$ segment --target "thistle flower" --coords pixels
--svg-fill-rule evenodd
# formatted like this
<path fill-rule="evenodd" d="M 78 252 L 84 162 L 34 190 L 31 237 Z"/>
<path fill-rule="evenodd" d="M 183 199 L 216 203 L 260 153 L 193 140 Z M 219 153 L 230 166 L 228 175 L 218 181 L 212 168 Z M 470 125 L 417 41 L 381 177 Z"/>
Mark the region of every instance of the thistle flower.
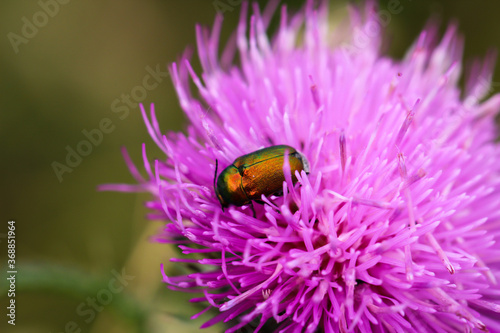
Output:
<path fill-rule="evenodd" d="M 261 13 L 256 5 L 247 24 L 248 6 L 244 3 L 236 36 L 219 60 L 217 52 L 222 18 L 218 16 L 211 32 L 197 26 L 198 51 L 204 74 L 196 74 L 186 56 L 169 68 L 182 108 L 189 119 L 188 133 L 161 133 L 152 105 L 150 115 L 141 107 L 149 134 L 167 156 L 150 164 L 143 144 L 144 166 L 148 177 L 144 180 L 125 153 L 138 185 L 108 185 L 105 189 L 152 192 L 154 199 L 146 205 L 155 212 L 149 217 L 167 222 L 157 241 L 176 244 L 185 255 L 197 254 L 197 259 L 171 259 L 200 266 L 200 270 L 184 276 L 163 276 L 170 289 L 204 293 L 192 302 L 202 302 L 220 312 L 202 327 L 223 321 L 232 325 L 227 332 L 234 332 L 251 323 L 256 331 L 269 324 L 281 332 L 467 332 L 483 331 L 500 332 L 500 248 L 500 180 L 499 147 L 495 143 L 494 115 L 500 108 L 500 94 L 484 100 L 490 89 L 493 56 L 473 65 L 463 93 L 459 88 L 462 42 L 452 25 L 439 42 L 435 26 L 426 27 L 402 61 L 389 58 L 380 53 L 381 37 L 373 27 L 381 23 L 372 4 L 351 13 L 350 32 L 330 29 L 326 5 L 316 8 L 309 2 L 303 11 L 291 17 L 282 6 L 279 29 L 271 40 L 266 33 L 273 7 Z M 263 203 L 222 209 L 213 189 L 216 160 L 222 168 L 231 164 L 239 156 L 280 143 L 299 149 L 310 161 L 310 174 L 296 172 L 297 184 L 293 184 L 289 165 L 284 162 L 283 196 L 262 197 Z M 361 43 L 356 33 L 369 31 Z M 235 48 L 239 54 L 239 65 L 234 64 Z M 193 93 L 189 83 L 193 82 L 198 92 Z"/>

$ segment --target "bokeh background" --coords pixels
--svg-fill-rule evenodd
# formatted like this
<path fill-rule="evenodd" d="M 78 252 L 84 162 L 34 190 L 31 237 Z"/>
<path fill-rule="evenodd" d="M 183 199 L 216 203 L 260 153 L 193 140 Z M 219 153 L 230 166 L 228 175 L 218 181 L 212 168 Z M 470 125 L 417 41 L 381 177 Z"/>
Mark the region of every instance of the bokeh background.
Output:
<path fill-rule="evenodd" d="M 138 93 L 149 70 L 166 71 L 166 65 L 176 60 L 187 47 L 195 47 L 195 24 L 211 25 L 216 14 L 216 4 L 225 8 L 221 41 L 226 41 L 238 22 L 240 6 L 237 0 L 204 1 L 120 0 L 68 1 L 50 9 L 52 16 L 39 15 L 45 5 L 59 3 L 54 0 L 28 1 L 5 0 L 0 3 L 0 141 L 1 148 L 0 229 L 0 332 L 50 332 L 198 332 L 200 325 L 212 315 L 206 314 L 195 320 L 188 319 L 202 308 L 187 301 L 192 296 L 169 290 L 161 284 L 160 263 L 166 263 L 166 272 L 172 275 L 184 273 L 183 268 L 167 260 L 177 252 L 169 246 L 148 241 L 162 225 L 161 221 L 146 221 L 144 203 L 148 195 L 96 192 L 97 185 L 105 183 L 133 183 L 119 150 L 125 145 L 134 160 L 141 164 L 141 144 L 146 141 L 150 157 L 161 156 L 150 140 L 136 104 L 128 107 L 128 111 L 113 112 L 112 104 L 133 92 L 142 99 L 131 102 L 155 103 L 161 127 L 164 131 L 182 131 L 185 126 L 185 119 L 178 104 L 170 78 L 161 77 L 156 87 L 143 96 Z M 449 21 L 456 20 L 465 39 L 465 58 L 470 60 L 500 47 L 500 30 L 498 26 L 499 1 L 421 1 L 399 0 L 402 12 L 393 16 L 387 28 L 388 54 L 400 58 L 432 15 L 440 18 L 443 29 Z M 53 169 L 54 161 L 66 165 L 67 147 L 74 149 L 85 137 L 82 132 L 99 128 L 102 120 L 108 118 L 114 128 L 74 167 L 59 179 Z M 17 279 L 16 290 L 16 326 L 8 325 L 6 314 L 7 226 L 9 220 L 16 220 Z M 11 38 L 23 38 L 23 26 L 35 19 L 39 24 L 38 30 L 24 30 L 31 36 L 15 47 Z M 119 292 L 110 285 L 123 271 L 127 275 Z M 337 17 L 345 16 L 344 1 L 335 1 L 331 7 L 340 7 Z M 292 11 L 301 7 L 302 1 L 288 1 Z M 220 332 L 224 327 L 215 325 L 205 332 Z M 380 1 L 380 9 L 387 8 L 389 1 Z M 500 81 L 498 67 L 493 81 Z M 493 93 L 498 92 L 500 85 L 495 84 Z M 95 308 L 89 303 L 97 299 Z"/>

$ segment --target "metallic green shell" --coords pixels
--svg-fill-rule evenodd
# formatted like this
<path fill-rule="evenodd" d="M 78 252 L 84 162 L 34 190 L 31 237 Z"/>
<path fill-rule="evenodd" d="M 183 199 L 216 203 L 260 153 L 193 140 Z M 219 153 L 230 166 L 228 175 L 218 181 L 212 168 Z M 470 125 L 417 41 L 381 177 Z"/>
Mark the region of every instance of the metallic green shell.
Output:
<path fill-rule="evenodd" d="M 230 205 L 241 206 L 249 203 L 253 200 L 260 200 L 263 194 L 266 196 L 279 193 L 282 189 L 285 178 L 283 171 L 283 162 L 286 151 L 289 161 L 293 184 L 296 183 L 295 171 L 304 171 L 309 174 L 309 165 L 305 157 L 292 147 L 285 145 L 277 145 L 258 150 L 254 152 L 239 157 L 229 166 L 222 171 L 218 177 L 215 190 L 217 196 L 223 208 Z"/>

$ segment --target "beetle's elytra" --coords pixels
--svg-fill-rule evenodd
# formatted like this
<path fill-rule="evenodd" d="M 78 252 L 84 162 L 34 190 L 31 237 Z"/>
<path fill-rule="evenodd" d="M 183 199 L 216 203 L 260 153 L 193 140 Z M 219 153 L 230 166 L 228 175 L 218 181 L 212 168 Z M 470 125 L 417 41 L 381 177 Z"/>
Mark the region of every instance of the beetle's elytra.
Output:
<path fill-rule="evenodd" d="M 219 174 L 215 188 L 216 195 L 221 204 L 222 208 L 228 207 L 229 205 L 242 206 L 249 203 L 254 200 L 260 200 L 262 195 L 266 196 L 279 193 L 282 189 L 285 178 L 283 168 L 285 153 L 288 157 L 293 183 L 295 184 L 297 180 L 295 175 L 295 171 L 304 171 L 309 174 L 309 164 L 305 156 L 292 147 L 285 145 L 278 145 L 265 148 L 239 157 Z"/>

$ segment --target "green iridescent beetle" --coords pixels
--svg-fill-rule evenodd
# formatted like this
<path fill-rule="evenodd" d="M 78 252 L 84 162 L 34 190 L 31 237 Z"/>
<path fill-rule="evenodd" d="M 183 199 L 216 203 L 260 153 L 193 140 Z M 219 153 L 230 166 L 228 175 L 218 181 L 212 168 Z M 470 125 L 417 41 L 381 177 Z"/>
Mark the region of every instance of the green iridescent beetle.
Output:
<path fill-rule="evenodd" d="M 285 177 L 283 168 L 285 153 L 288 157 L 293 184 L 297 182 L 295 171 L 301 172 L 303 169 L 308 175 L 309 171 L 309 164 L 305 156 L 292 147 L 285 145 L 277 145 L 258 150 L 254 152 L 238 157 L 234 162 L 223 170 L 219 175 L 215 185 L 215 179 L 217 176 L 217 166 L 215 171 L 214 184 L 215 192 L 220 203 L 223 209 L 229 205 L 242 206 L 261 199 L 262 194 L 266 196 L 276 194 L 282 190 Z"/>

